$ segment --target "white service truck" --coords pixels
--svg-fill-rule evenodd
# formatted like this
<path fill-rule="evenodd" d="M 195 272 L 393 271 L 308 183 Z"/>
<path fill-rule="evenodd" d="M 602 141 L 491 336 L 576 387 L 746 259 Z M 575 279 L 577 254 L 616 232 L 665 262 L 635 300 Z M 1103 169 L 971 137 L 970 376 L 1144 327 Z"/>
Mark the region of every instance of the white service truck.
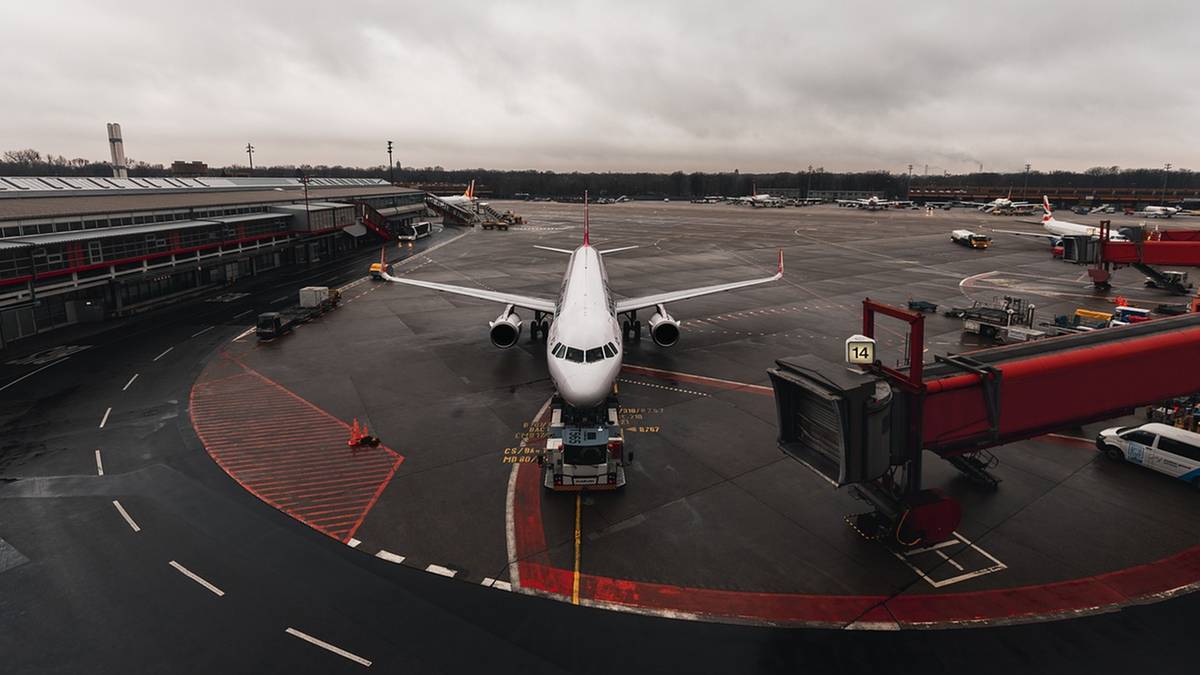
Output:
<path fill-rule="evenodd" d="M 626 448 L 619 420 L 619 405 L 615 397 L 611 397 L 595 410 L 582 413 L 574 411 L 557 397 L 552 402 L 545 451 L 538 461 L 542 466 L 544 487 L 557 491 L 612 490 L 623 487 L 626 482 L 625 468 L 633 459 L 633 453 Z"/>

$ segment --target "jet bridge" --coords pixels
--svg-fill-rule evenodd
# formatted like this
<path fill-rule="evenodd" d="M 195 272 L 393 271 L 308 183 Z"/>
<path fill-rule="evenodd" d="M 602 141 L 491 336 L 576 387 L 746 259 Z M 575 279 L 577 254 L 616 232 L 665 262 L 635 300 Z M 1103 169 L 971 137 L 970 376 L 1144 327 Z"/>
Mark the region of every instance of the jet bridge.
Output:
<path fill-rule="evenodd" d="M 877 313 L 909 323 L 909 370 L 902 371 L 881 364 L 857 370 L 810 355 L 779 359 L 769 373 L 775 392 L 782 450 L 839 487 L 848 486 L 876 508 L 853 523 L 862 534 L 906 546 L 937 543 L 948 538 L 960 519 L 958 504 L 921 484 L 921 459 L 925 449 L 947 460 L 971 478 L 994 487 L 1000 482 L 987 471 L 994 459 L 988 448 L 1128 413 L 1138 406 L 1200 391 L 1200 314 L 1188 314 L 1103 330 L 938 357 L 930 365 L 923 362 L 923 315 L 868 300 L 864 300 L 864 336 L 873 337 Z"/>
<path fill-rule="evenodd" d="M 1111 240 L 1111 223 L 1107 219 L 1100 222 L 1100 236 L 1098 240 L 1094 238 L 1070 238 L 1078 241 L 1064 242 L 1064 247 L 1075 252 L 1063 256 L 1069 260 L 1096 265 L 1088 270 L 1096 287 L 1107 288 L 1113 269 L 1128 265 L 1138 269 L 1158 286 L 1180 295 L 1187 295 L 1192 290 L 1178 280 L 1157 270 L 1152 266 L 1200 267 L 1200 230 L 1167 230 L 1147 232 L 1143 227 L 1121 228 L 1127 240 L 1117 241 Z"/>

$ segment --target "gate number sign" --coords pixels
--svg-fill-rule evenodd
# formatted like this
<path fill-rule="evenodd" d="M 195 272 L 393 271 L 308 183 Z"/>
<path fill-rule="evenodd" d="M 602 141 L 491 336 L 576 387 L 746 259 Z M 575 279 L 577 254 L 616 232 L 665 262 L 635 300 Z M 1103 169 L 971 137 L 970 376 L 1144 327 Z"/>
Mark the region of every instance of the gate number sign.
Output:
<path fill-rule="evenodd" d="M 875 340 L 862 335 L 854 335 L 847 339 L 845 343 L 846 347 L 846 360 L 849 364 L 856 365 L 869 365 L 874 363 L 875 359 Z"/>

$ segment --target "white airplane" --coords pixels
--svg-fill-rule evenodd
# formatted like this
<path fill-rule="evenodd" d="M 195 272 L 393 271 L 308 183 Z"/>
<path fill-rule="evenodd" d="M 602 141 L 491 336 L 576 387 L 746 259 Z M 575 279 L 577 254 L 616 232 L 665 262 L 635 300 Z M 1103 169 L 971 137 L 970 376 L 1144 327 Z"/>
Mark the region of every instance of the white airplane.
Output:
<path fill-rule="evenodd" d="M 462 195 L 458 195 L 439 197 L 440 200 L 449 204 L 470 210 L 473 206 L 475 202 L 474 189 L 475 185 L 475 181 L 471 180 L 466 190 Z"/>
<path fill-rule="evenodd" d="M 866 199 L 842 200 L 836 200 L 838 206 L 860 208 L 871 211 L 900 206 L 907 206 L 911 204 L 911 201 L 881 200 L 876 196 L 872 196 Z"/>
<path fill-rule="evenodd" d="M 587 206 L 585 198 L 583 244 L 574 250 L 537 246 L 541 249 L 571 255 L 558 298 L 535 297 L 391 276 L 386 269 L 382 276 L 388 281 L 502 303 L 506 307 L 489 325 L 491 342 L 502 349 L 513 346 L 520 337 L 522 321 L 513 308 L 529 309 L 534 313 L 531 331 L 535 339 L 539 331 L 548 338 L 546 350 L 550 375 L 564 401 L 579 410 L 591 409 L 605 401 L 621 368 L 623 337 L 641 338 L 641 323 L 637 318 L 638 310 L 654 308 L 648 324 L 650 335 L 658 346 L 669 347 L 679 341 L 680 323 L 667 312 L 664 304 L 776 281 L 783 276 L 783 256 L 780 250 L 777 272 L 772 276 L 623 299 L 614 298 L 610 293 L 603 256 L 638 247 L 630 246 L 601 251 L 590 245 Z"/>
<path fill-rule="evenodd" d="M 1066 221 L 1062 221 L 1055 219 L 1047 197 L 1044 194 L 1042 204 L 1044 212 L 1041 222 L 1045 232 L 1032 232 L 1005 230 L 994 230 L 994 232 L 1004 233 L 1019 236 L 1034 237 L 1048 240 L 1053 244 L 1065 237 L 1074 236 L 1085 236 L 1098 238 L 1102 235 L 1100 228 Z M 1126 237 L 1118 232 L 1110 232 L 1110 241 L 1127 241 Z"/>
<path fill-rule="evenodd" d="M 1132 215 L 1153 218 L 1170 218 L 1175 215 L 1180 214 L 1183 210 L 1177 207 L 1159 206 L 1146 206 L 1143 210 L 1134 212 Z"/>
<path fill-rule="evenodd" d="M 773 196 L 768 194 L 757 194 L 756 185 L 752 184 L 752 195 L 744 197 L 738 197 L 730 199 L 730 202 L 736 204 L 748 204 L 754 207 L 769 207 L 780 208 L 785 205 L 784 200 L 780 197 Z"/>
<path fill-rule="evenodd" d="M 983 203 L 965 202 L 977 207 L 979 211 L 990 213 L 1010 213 L 1018 210 L 1029 209 L 1035 206 L 1034 203 L 1021 201 L 1015 202 L 1011 199 L 1012 190 L 1010 189 L 1008 196 L 1004 198 L 997 198 L 989 202 Z"/>

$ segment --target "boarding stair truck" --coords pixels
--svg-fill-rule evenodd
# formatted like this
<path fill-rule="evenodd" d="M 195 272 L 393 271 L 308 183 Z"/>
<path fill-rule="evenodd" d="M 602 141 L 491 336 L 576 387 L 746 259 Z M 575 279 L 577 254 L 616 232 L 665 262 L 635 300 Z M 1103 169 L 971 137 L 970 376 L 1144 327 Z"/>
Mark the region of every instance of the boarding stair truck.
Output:
<path fill-rule="evenodd" d="M 542 467 L 544 488 L 557 491 L 612 490 L 624 487 L 626 480 L 625 468 L 633 459 L 633 453 L 626 448 L 622 429 L 619 423 L 619 405 L 616 398 L 611 396 L 601 405 L 589 411 L 577 411 L 557 397 L 552 399 L 545 451 L 538 459 Z"/>
<path fill-rule="evenodd" d="M 967 230 L 963 229 L 959 229 L 951 232 L 951 241 L 961 245 L 976 249 L 985 249 L 989 247 L 991 242 L 990 237 Z"/>
<path fill-rule="evenodd" d="M 260 341 L 269 341 L 289 333 L 297 326 L 321 315 L 337 307 L 340 302 L 340 292 L 336 289 L 314 286 L 302 288 L 300 292 L 300 305 L 277 312 L 267 312 L 259 315 L 256 324 L 256 335 Z"/>

